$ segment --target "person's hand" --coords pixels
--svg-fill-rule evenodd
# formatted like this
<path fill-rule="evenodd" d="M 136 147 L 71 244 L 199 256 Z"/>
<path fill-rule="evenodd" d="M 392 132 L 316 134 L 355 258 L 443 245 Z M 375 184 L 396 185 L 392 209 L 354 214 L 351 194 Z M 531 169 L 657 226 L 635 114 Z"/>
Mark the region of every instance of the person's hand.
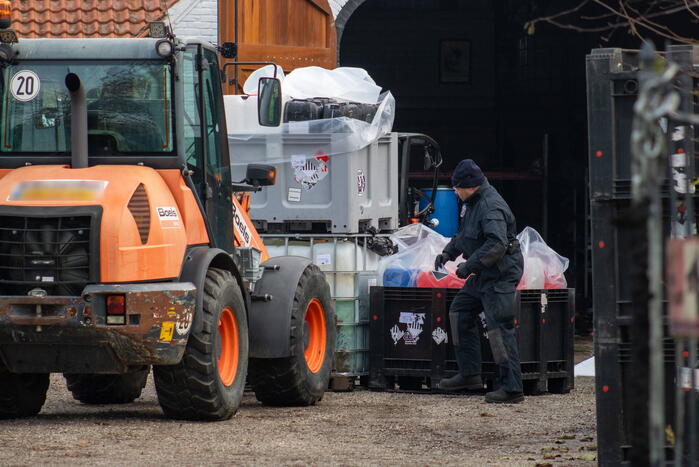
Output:
<path fill-rule="evenodd" d="M 443 268 L 444 264 L 447 264 L 445 263 L 452 260 L 452 258 L 446 253 L 442 253 L 438 255 L 437 256 L 435 260 L 434 269 L 435 270 L 437 271 Z"/>
<path fill-rule="evenodd" d="M 457 268 L 456 273 L 457 277 L 461 278 L 462 279 L 467 279 L 471 272 L 468 267 L 467 262 L 462 262 L 464 263 L 459 264 Z"/>

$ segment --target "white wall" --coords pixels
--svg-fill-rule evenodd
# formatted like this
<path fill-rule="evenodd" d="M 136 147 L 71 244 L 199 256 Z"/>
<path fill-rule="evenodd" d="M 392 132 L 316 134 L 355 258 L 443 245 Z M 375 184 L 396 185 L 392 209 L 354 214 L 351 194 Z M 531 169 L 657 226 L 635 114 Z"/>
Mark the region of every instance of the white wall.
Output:
<path fill-rule="evenodd" d="M 334 18 L 336 18 L 342 7 L 346 4 L 348 0 L 329 0 L 329 5 L 332 11 Z"/>
<path fill-rule="evenodd" d="M 218 43 L 218 4 L 217 0 L 180 0 L 169 9 L 169 16 L 172 23 L 175 34 L 182 37 L 197 37 L 211 42 Z"/>

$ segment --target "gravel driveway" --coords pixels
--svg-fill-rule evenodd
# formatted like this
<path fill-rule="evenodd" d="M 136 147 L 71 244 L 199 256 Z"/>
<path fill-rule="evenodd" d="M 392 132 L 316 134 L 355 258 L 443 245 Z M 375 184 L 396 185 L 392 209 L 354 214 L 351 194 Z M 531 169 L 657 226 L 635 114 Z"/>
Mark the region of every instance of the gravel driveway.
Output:
<path fill-rule="evenodd" d="M 141 398 L 128 405 L 85 406 L 73 400 L 60 375 L 53 375 L 47 401 L 40 415 L 32 419 L 0 421 L 0 465 L 157 465 L 170 464 L 193 465 L 430 465 L 504 466 L 593 465 L 596 452 L 593 378 L 576 378 L 576 390 L 569 394 L 527 397 L 524 403 L 513 406 L 485 404 L 481 395 L 442 395 L 403 393 L 381 393 L 362 390 L 346 393 L 327 393 L 320 405 L 306 408 L 271 408 L 260 405 L 252 394 L 246 394 L 239 413 L 229 421 L 216 423 L 191 423 L 165 419 L 159 407 L 151 378 Z"/>

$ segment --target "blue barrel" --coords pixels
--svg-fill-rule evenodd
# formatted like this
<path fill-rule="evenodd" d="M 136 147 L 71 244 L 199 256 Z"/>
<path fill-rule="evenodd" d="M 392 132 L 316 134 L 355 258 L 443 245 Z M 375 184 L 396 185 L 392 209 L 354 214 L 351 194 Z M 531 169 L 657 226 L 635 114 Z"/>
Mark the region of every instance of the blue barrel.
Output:
<path fill-rule="evenodd" d="M 415 287 L 418 270 L 406 269 L 398 267 L 391 268 L 387 268 L 384 273 L 383 280 L 383 286 L 388 287 Z"/>
<path fill-rule="evenodd" d="M 429 219 L 436 219 L 440 222 L 434 230 L 446 237 L 451 237 L 458 232 L 458 224 L 459 220 L 458 211 L 458 199 L 452 188 L 439 186 L 437 192 L 434 204 L 435 210 Z M 423 209 L 428 204 L 426 200 L 420 198 L 419 209 Z M 431 197 L 432 191 L 431 189 L 422 190 L 428 198 Z"/>

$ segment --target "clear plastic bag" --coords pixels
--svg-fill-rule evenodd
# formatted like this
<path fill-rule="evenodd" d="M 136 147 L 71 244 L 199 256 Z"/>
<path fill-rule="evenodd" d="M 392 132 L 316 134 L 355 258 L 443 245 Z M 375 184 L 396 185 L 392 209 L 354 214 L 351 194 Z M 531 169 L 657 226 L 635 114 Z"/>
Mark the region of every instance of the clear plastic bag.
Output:
<path fill-rule="evenodd" d="M 340 68 L 329 70 L 317 67 L 297 68 L 284 77 L 282 69 L 278 69 L 278 78 L 282 79 L 282 98 L 284 105 L 291 99 L 304 99 L 320 97 L 334 99 L 340 102 L 357 102 L 377 105 L 377 110 L 370 122 L 345 116 L 303 121 L 292 121 L 284 123 L 277 127 L 262 127 L 258 123 L 257 95 L 225 96 L 224 102 L 232 166 L 246 166 L 250 163 L 276 164 L 293 162 L 300 157 L 314 157 L 319 154 L 330 157 L 347 155 L 362 149 L 392 131 L 396 108 L 395 100 L 391 92 L 383 92 L 365 70 L 358 68 Z M 255 71 L 247 80 L 244 87 L 246 93 L 255 95 L 260 77 L 273 76 L 273 66 L 266 66 Z M 299 142 L 312 147 L 307 153 L 299 154 Z M 259 148 L 264 148 L 261 157 Z"/>
<path fill-rule="evenodd" d="M 384 286 L 413 287 L 417 286 L 457 288 L 462 286 L 464 281 L 455 276 L 456 266 L 465 260 L 461 258 L 454 262 L 450 262 L 445 265 L 446 271 L 438 272 L 433 270 L 436 256 L 440 254 L 448 243 L 450 239 L 443 236 L 423 224 L 411 224 L 400 229 L 389 237 L 399 249 L 398 253 L 380 259 L 378 271 L 380 284 Z"/>
<path fill-rule="evenodd" d="M 524 273 L 516 289 L 559 289 L 568 287 L 564 273 L 568 267 L 569 259 L 560 255 L 547 245 L 539 233 L 531 227 L 525 227 L 523 231 L 517 236 L 524 259 Z"/>

